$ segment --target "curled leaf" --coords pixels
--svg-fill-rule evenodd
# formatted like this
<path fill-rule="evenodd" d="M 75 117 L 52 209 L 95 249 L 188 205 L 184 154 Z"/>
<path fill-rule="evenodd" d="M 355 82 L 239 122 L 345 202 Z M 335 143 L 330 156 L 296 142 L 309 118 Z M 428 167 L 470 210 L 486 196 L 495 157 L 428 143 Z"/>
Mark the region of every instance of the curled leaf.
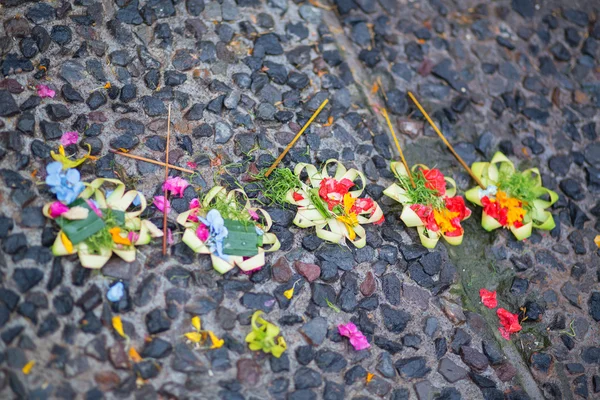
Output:
<path fill-rule="evenodd" d="M 266 353 L 271 353 L 274 357 L 279 358 L 287 348 L 287 345 L 283 337 L 279 336 L 280 329 L 275 325 L 265 320 L 261 316 L 263 311 L 257 311 L 252 315 L 251 323 L 252 331 L 246 336 L 245 341 L 249 344 L 249 348 L 253 351 L 261 350 Z"/>

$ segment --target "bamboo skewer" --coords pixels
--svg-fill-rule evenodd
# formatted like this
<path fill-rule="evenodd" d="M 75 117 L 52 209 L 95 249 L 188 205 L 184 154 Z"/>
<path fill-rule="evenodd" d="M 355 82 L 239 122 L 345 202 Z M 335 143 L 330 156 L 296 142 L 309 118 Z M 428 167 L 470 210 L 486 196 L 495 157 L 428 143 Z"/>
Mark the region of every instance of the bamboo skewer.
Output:
<path fill-rule="evenodd" d="M 147 158 L 140 156 L 130 154 L 111 149 L 109 149 L 109 151 L 115 154 L 124 156 L 133 159 L 150 163 L 162 166 L 165 166 L 165 163 Z M 170 164 L 167 166 L 171 169 L 173 169 L 188 173 L 193 174 L 195 171 Z"/>
<path fill-rule="evenodd" d="M 162 251 L 163 255 L 167 255 L 167 225 L 168 203 L 168 193 L 165 185 L 164 186 L 163 191 L 164 191 L 163 214 L 163 236 Z M 164 162 L 165 170 L 165 183 L 168 179 L 169 167 L 169 160 L 170 126 L 171 108 L 171 104 L 169 104 L 168 112 L 167 133 L 166 143 L 166 147 L 165 164 Z"/>
<path fill-rule="evenodd" d="M 291 148 L 310 125 L 319 114 L 322 110 L 327 104 L 329 100 L 325 99 L 298 133 L 274 162 L 265 174 L 265 177 L 268 177 L 273 171 L 276 167 L 281 161 Z"/>
<path fill-rule="evenodd" d="M 396 146 L 409 178 L 414 189 L 416 186 L 412 176 L 411 170 L 409 168 L 401 147 L 398 140 L 392 125 L 388 114 L 386 109 L 384 107 L 381 112 L 385 119 L 392 135 Z"/>
<path fill-rule="evenodd" d="M 448 141 L 443 134 L 418 101 L 412 93 L 408 91 L 409 96 L 434 130 L 439 137 L 446 145 L 455 157 L 463 167 L 471 176 L 482 189 L 486 189 L 486 188 L 481 181 L 473 172 L 467 165 L 464 161 L 456 152 L 453 147 Z"/>

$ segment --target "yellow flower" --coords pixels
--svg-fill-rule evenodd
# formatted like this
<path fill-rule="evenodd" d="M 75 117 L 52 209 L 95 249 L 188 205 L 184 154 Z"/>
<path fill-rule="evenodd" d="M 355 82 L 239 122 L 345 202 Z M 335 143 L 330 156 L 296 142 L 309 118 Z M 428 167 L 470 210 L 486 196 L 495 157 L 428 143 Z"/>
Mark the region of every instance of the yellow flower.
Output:
<path fill-rule="evenodd" d="M 124 332 L 122 321 L 120 316 L 115 316 L 113 317 L 112 318 L 112 325 L 115 330 L 120 336 L 124 338 L 128 338 L 128 337 Z"/>
<path fill-rule="evenodd" d="M 61 144 L 58 149 L 58 154 L 51 150 L 51 157 L 56 161 L 60 162 L 62 165 L 64 170 L 72 168 L 75 168 L 83 163 L 88 159 L 95 159 L 97 157 L 91 156 L 91 146 L 88 145 L 88 154 L 83 156 L 82 158 L 71 160 L 65 153 L 64 147 Z"/>
<path fill-rule="evenodd" d="M 499 190 L 496 195 L 496 200 L 499 204 L 501 208 L 505 208 L 508 210 L 507 215 L 507 222 L 510 227 L 516 222 L 521 222 L 525 215 L 526 211 L 521 207 L 521 203 L 518 199 L 509 197 L 507 195 L 505 192 Z"/>
<path fill-rule="evenodd" d="M 373 373 L 367 372 L 366 381 L 367 384 L 373 379 L 375 375 Z"/>
<path fill-rule="evenodd" d="M 36 360 L 30 360 L 22 369 L 23 374 L 28 375 L 31 371 L 36 362 L 34 361 Z"/>
<path fill-rule="evenodd" d="M 296 285 L 300 280 L 296 280 L 298 281 L 295 281 L 292 287 L 292 288 L 289 289 L 283 292 L 284 298 L 285 296 L 288 300 L 292 298 L 294 294 L 294 290 Z"/>
<path fill-rule="evenodd" d="M 115 244 L 130 245 L 131 245 L 131 241 L 127 238 L 120 235 L 120 228 L 118 227 L 114 227 L 109 230 L 109 231 Z"/>
<path fill-rule="evenodd" d="M 63 231 L 60 232 L 60 237 L 61 241 L 65 248 L 65 249 L 68 253 L 72 253 L 74 248 L 72 243 Z"/>
<path fill-rule="evenodd" d="M 600 235 L 597 235 L 594 240 L 595 244 L 600 248 Z"/>
<path fill-rule="evenodd" d="M 212 331 L 207 331 L 209 337 L 210 337 L 212 344 L 210 348 L 211 349 L 216 349 L 220 348 L 224 345 L 224 341 L 223 339 L 219 339 Z"/>
<path fill-rule="evenodd" d="M 194 316 L 191 321 L 191 322 L 195 329 L 199 332 L 201 329 L 201 321 L 199 317 L 198 316 Z"/>
<path fill-rule="evenodd" d="M 202 337 L 201 333 L 197 332 L 189 332 L 184 334 L 184 336 L 189 340 L 194 343 L 199 343 L 202 341 Z"/>
<path fill-rule="evenodd" d="M 440 228 L 442 232 L 446 233 L 447 232 L 452 232 L 457 229 L 457 228 L 452 225 L 451 220 L 459 216 L 461 214 L 458 212 L 453 212 L 445 208 L 441 210 L 434 210 L 434 218 L 437 224 Z"/>
<path fill-rule="evenodd" d="M 134 363 L 138 363 L 138 362 L 142 361 L 142 358 L 134 347 L 130 347 L 128 354 L 131 359 Z"/>
<path fill-rule="evenodd" d="M 344 223 L 348 232 L 350 240 L 355 240 L 356 234 L 353 228 L 354 226 L 358 225 L 357 215 L 351 211 L 352 208 L 356 200 L 350 193 L 346 193 L 343 198 L 344 208 L 344 216 L 338 216 L 337 218 L 340 222 Z"/>

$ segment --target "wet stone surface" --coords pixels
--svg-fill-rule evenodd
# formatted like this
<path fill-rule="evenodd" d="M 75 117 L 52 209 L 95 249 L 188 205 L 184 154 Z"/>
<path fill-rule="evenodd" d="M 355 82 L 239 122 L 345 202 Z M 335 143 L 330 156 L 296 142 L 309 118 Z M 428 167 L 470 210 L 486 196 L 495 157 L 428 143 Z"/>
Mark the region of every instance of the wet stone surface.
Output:
<path fill-rule="evenodd" d="M 598 137 L 600 26 L 591 1 L 537 3 L 529 0 L 482 2 L 332 0 L 327 2 L 229 0 L 29 2 L 0 0 L 3 13 L 0 29 L 0 211 L 0 397 L 9 398 L 394 399 L 459 399 L 592 398 L 600 392 L 598 333 L 600 317 L 600 258 L 593 240 L 600 227 L 600 145 Z M 299 162 L 320 163 L 332 157 L 366 172 L 366 193 L 380 202 L 387 219 L 381 227 L 367 227 L 367 246 L 360 250 L 325 244 L 311 230 L 294 227 L 292 211 L 269 207 L 283 249 L 268 256 L 264 269 L 249 275 L 235 271 L 220 277 L 205 258 L 189 252 L 176 228 L 169 257 L 161 258 L 159 242 L 140 248 L 134 264 L 114 259 L 100 271 L 85 270 L 74 257 L 53 258 L 50 249 L 57 231 L 41 216 L 41 207 L 53 198 L 44 185 L 45 167 L 65 131 L 79 131 L 81 141 L 66 152 L 79 158 L 89 150 L 99 158 L 80 167 L 83 180 L 117 176 L 152 198 L 165 176 L 159 167 L 109 154 L 108 148 L 124 150 L 153 159 L 164 159 L 168 108 L 171 104 L 171 162 L 180 166 L 196 163 L 197 175 L 190 179 L 201 192 L 216 183 L 232 188 L 248 184 L 248 173 L 269 166 L 326 97 L 330 102 L 284 160 L 288 168 Z M 560 194 L 551 210 L 557 225 L 551 232 L 537 231 L 526 241 L 517 243 L 507 230 L 486 233 L 479 227 L 480 209 L 467 224 L 465 244 L 459 249 L 439 243 L 431 252 L 420 245 L 416 232 L 399 222 L 399 207 L 381 193 L 394 179 L 388 168 L 393 152 L 387 128 L 368 105 L 378 102 L 387 108 L 411 163 L 435 165 L 458 182 L 459 193 L 473 186 L 406 95 L 413 91 L 467 163 L 488 160 L 498 149 L 510 156 L 521 169 L 539 167 L 544 185 Z M 289 348 L 281 359 L 250 351 L 244 341 L 255 309 L 280 326 Z M 507 342 L 498 335 L 496 313 L 481 306 L 476 295 L 482 286 L 497 291 L 501 306 L 519 314 L 525 329 Z M 184 338 L 194 314 L 226 344 L 218 350 L 197 349 Z M 337 333 L 337 325 L 351 321 L 365 334 L 372 347 L 358 352 Z M 125 283 L 129 295 L 119 303 L 110 303 L 105 294 L 117 280 Z M 184 211 L 194 191 L 173 205 L 169 220 L 175 229 L 176 212 Z M 113 331 L 111 318 L 121 315 L 128 342 Z M 34 88 L 41 83 L 56 91 L 55 98 L 39 98 Z M 387 97 L 376 99 L 371 87 L 377 80 Z M 144 212 L 149 219 L 163 219 L 153 205 Z M 125 345 L 135 346 L 142 360 L 132 360 Z M 281 294 L 297 281 L 291 302 Z M 36 363 L 28 375 L 21 369 L 32 359 Z"/>

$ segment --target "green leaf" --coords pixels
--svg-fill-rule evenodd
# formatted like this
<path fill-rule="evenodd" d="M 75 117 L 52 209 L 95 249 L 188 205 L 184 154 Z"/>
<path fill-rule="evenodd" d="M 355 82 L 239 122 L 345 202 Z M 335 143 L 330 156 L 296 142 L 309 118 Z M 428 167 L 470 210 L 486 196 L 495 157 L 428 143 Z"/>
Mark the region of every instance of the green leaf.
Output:
<path fill-rule="evenodd" d="M 329 308 L 330 308 L 336 312 L 337 313 L 341 312 L 341 310 L 331 302 L 330 301 L 327 297 L 326 300 L 326 302 Z"/>
<path fill-rule="evenodd" d="M 228 235 L 223 241 L 223 253 L 228 255 L 237 256 L 245 256 L 249 257 L 258 254 L 259 236 L 256 232 L 254 225 L 246 225 L 238 221 L 225 219 L 225 226 L 228 230 Z"/>

